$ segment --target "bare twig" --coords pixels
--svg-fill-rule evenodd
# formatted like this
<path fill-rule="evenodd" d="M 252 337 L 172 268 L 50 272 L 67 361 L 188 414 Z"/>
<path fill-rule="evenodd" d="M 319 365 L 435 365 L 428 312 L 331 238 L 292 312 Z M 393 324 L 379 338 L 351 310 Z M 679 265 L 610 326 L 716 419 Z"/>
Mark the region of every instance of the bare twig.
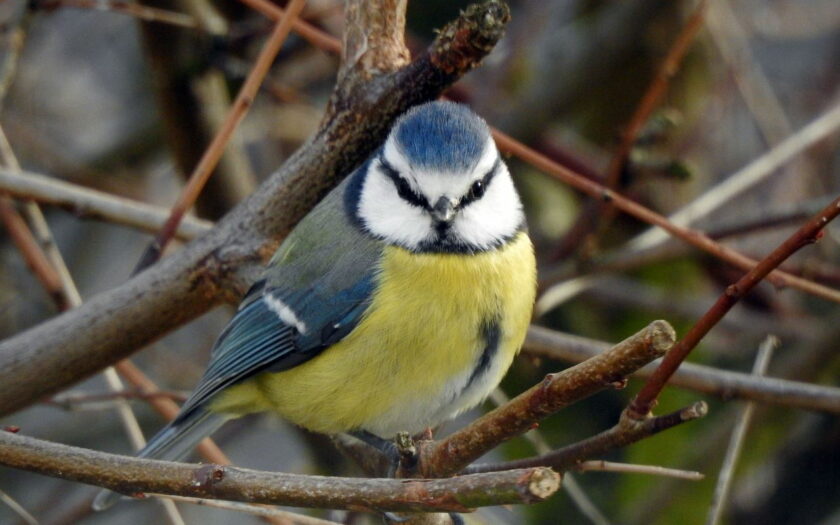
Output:
<path fill-rule="evenodd" d="M 837 198 L 824 209 L 800 228 L 790 237 L 734 284 L 729 286 L 719 299 L 674 347 L 668 354 L 627 409 L 629 416 L 636 418 L 645 417 L 651 410 L 659 394 L 671 376 L 690 352 L 709 331 L 731 308 L 741 298 L 746 294 L 775 268 L 791 255 L 803 247 L 816 241 L 826 225 L 840 214 L 840 198 Z"/>
<path fill-rule="evenodd" d="M 16 514 L 19 516 L 22 521 L 29 525 L 38 525 L 38 520 L 16 501 L 4 491 L 0 490 L 0 501 L 12 510 Z"/>
<path fill-rule="evenodd" d="M 133 227 L 148 232 L 157 232 L 168 216 L 168 210 L 160 207 L 98 191 L 36 173 L 0 169 L 0 189 L 15 198 L 31 200 L 60 207 L 80 217 L 106 221 Z M 182 240 L 189 240 L 209 230 L 212 226 L 211 222 L 188 216 L 179 225 L 175 236 Z"/>
<path fill-rule="evenodd" d="M 528 430 L 541 419 L 577 401 L 613 385 L 621 384 L 624 377 L 668 351 L 675 337 L 673 328 L 665 321 L 655 321 L 646 328 L 617 345 L 607 352 L 556 374 L 549 374 L 542 383 L 517 396 L 509 403 L 490 412 L 459 431 L 439 441 L 421 443 L 419 470 L 425 478 L 449 475 L 459 472 L 473 461 L 502 442 Z"/>
<path fill-rule="evenodd" d="M 572 475 L 567 473 L 563 478 L 564 491 L 576 506 L 581 513 L 595 525 L 609 525 L 609 521 L 601 511 L 589 497 L 584 490 Z M 550 452 L 551 448 L 537 429 L 534 429 L 521 436 L 533 446 L 536 453 L 542 455 Z M 498 386 L 491 394 L 490 398 L 496 406 L 501 406 L 506 404 L 511 400 Z"/>
<path fill-rule="evenodd" d="M 818 410 L 840 414 L 840 388 L 767 377 L 757 377 L 753 375 L 717 369 L 684 361 L 670 379 L 668 384 L 730 399 L 735 398 L 811 410 Z M 551 330 L 533 325 L 529 330 L 524 349 L 528 354 L 576 363 L 608 350 L 611 344 Z M 637 371 L 635 377 L 648 378 L 656 368 L 656 364 L 650 364 Z"/>
<path fill-rule="evenodd" d="M 472 465 L 463 471 L 469 473 L 500 471 L 537 465 L 548 466 L 560 472 L 575 468 L 581 462 L 590 458 L 596 457 L 649 437 L 680 424 L 706 416 L 709 407 L 703 402 L 697 402 L 690 406 L 666 415 L 637 420 L 623 416 L 615 426 L 599 434 L 541 456 L 493 464 L 480 464 Z"/>
<path fill-rule="evenodd" d="M 66 305 L 66 301 L 63 295 L 60 277 L 54 269 L 36 241 L 31 231 L 17 211 L 12 200 L 7 195 L 0 195 L 0 219 L 3 223 L 10 237 L 17 247 L 30 269 L 50 296 L 61 305 Z"/>
<path fill-rule="evenodd" d="M 517 156 L 526 162 L 586 194 L 609 201 L 618 209 L 642 221 L 658 226 L 670 234 L 737 267 L 749 271 L 757 262 L 732 249 L 715 242 L 700 232 L 683 227 L 673 223 L 663 216 L 603 186 L 567 169 L 541 154 L 499 131 L 494 129 L 493 135 L 500 149 Z M 777 287 L 791 287 L 836 302 L 840 302 L 840 291 L 832 289 L 775 269 L 768 278 Z"/>
<path fill-rule="evenodd" d="M 264 78 L 290 31 L 292 22 L 303 8 L 306 0 L 292 0 L 288 12 L 276 26 L 263 47 L 253 67 L 238 94 L 222 126 L 205 152 L 172 208 L 171 214 L 155 239 L 144 252 L 134 271 L 138 273 L 158 260 L 173 236 L 182 218 L 192 206 L 212 173 L 234 131 L 245 116 Z"/>
<path fill-rule="evenodd" d="M 44 404 L 68 410 L 76 410 L 89 404 L 96 405 L 113 401 L 119 399 L 136 399 L 146 401 L 155 398 L 162 397 L 177 401 L 183 402 L 190 393 L 181 391 L 164 391 L 148 392 L 137 390 L 120 390 L 122 391 L 99 392 L 68 392 L 57 395 L 50 399 L 44 401 Z"/>
<path fill-rule="evenodd" d="M 59 250 L 44 216 L 38 205 L 30 201 L 23 202 L 25 214 L 32 225 L 40 246 L 60 281 L 60 296 L 53 296 L 59 309 L 76 308 L 82 304 L 82 297 Z M 114 402 L 114 406 L 130 442 L 135 449 L 141 449 L 146 443 L 138 421 L 126 400 L 117 398 Z M 0 130 L 0 154 L 4 165 L 20 173 L 20 165 L 1 127 Z M 109 367 L 104 370 L 103 375 L 108 386 L 113 391 L 123 391 L 123 385 L 114 367 Z M 169 522 L 173 525 L 183 525 L 183 520 L 173 502 L 162 501 L 161 504 Z"/>
<path fill-rule="evenodd" d="M 707 216 L 732 199 L 761 181 L 787 162 L 816 143 L 835 133 L 840 124 L 840 103 L 835 105 L 801 129 L 721 182 L 710 188 L 703 195 L 667 218 L 677 227 L 686 227 L 702 217 Z M 640 250 L 664 242 L 668 237 L 660 231 L 651 229 L 634 238 L 628 245 L 634 250 Z"/>
<path fill-rule="evenodd" d="M 705 0 L 700 0 L 669 49 L 656 74 L 647 88 L 621 135 L 621 141 L 611 158 L 605 174 L 604 185 L 611 190 L 618 189 L 620 175 L 626 165 L 633 147 L 643 127 L 667 90 L 671 78 L 677 73 L 684 57 L 702 26 L 706 5 Z M 563 259 L 584 243 L 587 236 L 600 225 L 604 225 L 611 220 L 612 213 L 609 201 L 599 200 L 587 204 L 559 243 L 552 256 L 555 261 Z"/>
<path fill-rule="evenodd" d="M 221 500 L 195 498 L 171 495 L 160 495 L 148 494 L 146 495 L 169 499 L 173 501 L 228 510 L 245 513 L 265 518 L 273 518 L 277 520 L 277 523 L 284 525 L 339 525 L 337 522 L 325 520 L 301 514 L 294 513 L 264 505 L 259 505 Z"/>
<path fill-rule="evenodd" d="M 316 47 L 332 54 L 339 55 L 342 49 L 341 41 L 337 38 L 329 34 L 324 32 L 300 18 L 296 18 L 293 23 L 293 30 Z M 273 20 L 278 21 L 283 17 L 285 10 L 267 0 L 239 0 L 244 4 L 261 13 L 265 16 Z"/>
<path fill-rule="evenodd" d="M 726 505 L 736 464 L 746 437 L 746 433 L 749 428 L 755 408 L 755 403 L 749 401 L 743 408 L 732 434 L 727 452 L 720 470 L 706 523 L 708 525 L 714 525 L 719 523 Z M 753 375 L 760 376 L 765 374 L 774 350 L 781 344 L 775 336 L 768 336 L 761 345 L 753 369 Z"/>
<path fill-rule="evenodd" d="M 403 480 L 327 477 L 265 472 L 214 465 L 201 466 L 120 456 L 48 442 L 0 430 L 0 464 L 74 481 L 93 484 L 127 494 L 154 493 L 295 506 L 380 511 L 444 511 L 465 512 L 479 506 L 539 502 L 556 492 L 560 485 L 560 476 L 549 469 L 539 468 L 435 480 Z"/>
<path fill-rule="evenodd" d="M 97 10 L 105 10 L 134 17 L 143 21 L 169 24 L 175 26 L 194 29 L 199 27 L 194 18 L 188 15 L 154 7 L 146 6 L 123 0 L 36 0 L 33 4 L 36 9 L 75 8 Z"/>
<path fill-rule="evenodd" d="M 700 472 L 669 468 L 653 465 L 644 465 L 613 462 L 601 460 L 588 460 L 578 464 L 574 469 L 583 472 L 611 472 L 641 474 L 673 478 L 694 481 L 698 481 L 703 480 L 705 476 Z"/>

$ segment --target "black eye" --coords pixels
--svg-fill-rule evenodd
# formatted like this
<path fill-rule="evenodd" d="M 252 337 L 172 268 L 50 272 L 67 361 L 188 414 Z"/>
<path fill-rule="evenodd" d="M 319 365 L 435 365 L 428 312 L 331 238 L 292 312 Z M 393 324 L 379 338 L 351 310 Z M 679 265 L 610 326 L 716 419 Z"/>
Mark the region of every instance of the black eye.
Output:
<path fill-rule="evenodd" d="M 382 168 L 383 172 L 394 184 L 398 194 L 405 201 L 412 205 L 426 209 L 430 209 L 430 207 L 425 199 L 414 191 L 406 180 L 381 156 L 379 160 Z"/>
<path fill-rule="evenodd" d="M 476 200 L 481 198 L 485 194 L 486 185 L 482 178 L 473 183 L 468 194 L 468 199 L 472 201 L 472 200 Z"/>

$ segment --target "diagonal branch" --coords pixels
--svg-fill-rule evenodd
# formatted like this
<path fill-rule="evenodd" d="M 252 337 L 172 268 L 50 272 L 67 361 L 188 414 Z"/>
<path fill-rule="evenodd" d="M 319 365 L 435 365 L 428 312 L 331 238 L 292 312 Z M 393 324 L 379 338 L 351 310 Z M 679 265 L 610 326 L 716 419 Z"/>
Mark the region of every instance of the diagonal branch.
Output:
<path fill-rule="evenodd" d="M 367 82 L 355 84 L 351 74 L 339 86 L 320 128 L 272 177 L 209 232 L 118 287 L 90 299 L 85 304 L 0 343 L 0 414 L 9 413 L 58 391 L 127 356 L 168 331 L 187 322 L 225 300 L 235 300 L 255 278 L 260 264 L 270 256 L 277 244 L 312 207 L 383 140 L 394 119 L 412 105 L 431 100 L 478 63 L 501 36 L 509 14 L 504 4 L 494 1 L 473 5 L 444 29 L 427 50 L 408 65 L 392 73 L 372 76 Z"/>
<path fill-rule="evenodd" d="M 702 339 L 738 301 L 785 260 L 798 250 L 817 241 L 824 227 L 840 214 L 840 197 L 838 197 L 791 236 L 735 283 L 729 286 L 712 307 L 699 319 L 666 357 L 648 380 L 627 409 L 629 416 L 637 418 L 645 417 L 653 407 L 660 392 L 679 366 Z"/>

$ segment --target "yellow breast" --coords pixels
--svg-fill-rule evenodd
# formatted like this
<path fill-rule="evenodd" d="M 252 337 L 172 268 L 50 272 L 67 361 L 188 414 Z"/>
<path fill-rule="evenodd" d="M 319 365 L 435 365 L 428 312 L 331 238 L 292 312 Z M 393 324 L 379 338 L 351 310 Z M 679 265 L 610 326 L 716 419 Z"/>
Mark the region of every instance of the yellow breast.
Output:
<path fill-rule="evenodd" d="M 285 372 L 263 374 L 254 380 L 228 390 L 236 397 L 236 405 L 273 409 L 292 422 L 318 432 L 333 433 L 362 429 L 386 437 L 404 429 L 413 433 L 476 405 L 498 384 L 524 339 L 534 301 L 536 272 L 532 245 L 526 234 L 522 233 L 498 250 L 473 255 L 453 254 L 416 254 L 391 246 L 384 253 L 371 305 L 356 328 L 348 336 L 313 359 Z M 495 319 L 500 333 L 490 364 L 477 382 L 471 375 L 487 345 L 481 327 Z"/>

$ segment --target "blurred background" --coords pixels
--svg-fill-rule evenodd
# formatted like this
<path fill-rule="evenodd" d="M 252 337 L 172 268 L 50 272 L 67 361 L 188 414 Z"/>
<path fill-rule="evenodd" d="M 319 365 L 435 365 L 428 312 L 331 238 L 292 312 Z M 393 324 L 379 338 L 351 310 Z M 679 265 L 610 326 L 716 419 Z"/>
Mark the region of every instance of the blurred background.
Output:
<path fill-rule="evenodd" d="M 143 4 L 179 13 L 181 26 L 162 20 L 143 22 L 106 0 L 6 0 L 0 4 L 0 123 L 23 169 L 159 206 L 171 206 L 240 86 L 273 24 L 259 13 L 233 0 L 154 0 Z M 661 213 L 670 214 L 702 197 L 718 201 L 697 216 L 693 226 L 754 258 L 761 258 L 840 190 L 840 152 L 836 131 L 778 169 L 767 171 L 728 199 L 717 185 L 840 103 L 840 9 L 834 0 L 714 0 L 656 110 L 641 129 L 617 182 L 620 192 Z M 587 177 L 603 182 L 626 125 L 697 4 L 691 1 L 511 0 L 512 20 L 504 39 L 480 67 L 456 85 L 447 95 L 471 105 L 492 125 Z M 596 208 L 588 198 L 513 157 L 508 160 L 524 199 L 540 262 L 541 288 L 535 324 L 608 342 L 617 342 L 655 319 L 668 319 L 681 335 L 742 272 L 679 241 L 634 239 L 648 227 L 633 218 Z M 573 476 L 597 511 L 583 512 L 566 489 L 537 506 L 485 509 L 467 518 L 478 523 L 704 523 L 731 432 L 745 403 L 669 387 L 660 398 L 659 415 L 703 399 L 710 405 L 710 415 L 613 453 L 608 459 L 702 471 L 707 477 L 699 482 L 633 474 L 587 472 Z M 759 404 L 738 467 L 723 523 L 840 523 L 840 419 L 834 414 Z M 247 195 L 316 129 L 335 80 L 338 58 L 292 33 L 194 212 L 214 221 Z M 827 300 L 763 284 L 724 319 L 690 356 L 693 362 L 749 373 L 761 341 L 773 333 L 781 340 L 767 375 L 836 386 L 840 377 L 840 306 Z M 151 235 L 47 206 L 43 210 L 84 299 L 125 282 Z M 215 439 L 237 465 L 284 472 L 356 475 L 360 472 L 322 437 L 313 436 L 272 417 L 248 417 L 224 426 Z M 34 437 L 111 452 L 132 452 L 111 401 L 79 402 L 108 389 L 100 376 L 48 401 L 1 420 Z M 160 506 L 150 501 L 126 502 L 101 515 L 87 511 L 94 488 L 0 467 L 0 489 L 45 524 L 165 523 Z M 131 358 L 165 391 L 189 391 L 204 369 L 210 347 L 233 310 L 224 306 L 179 329 Z M 0 234 L 0 337 L 7 337 L 57 314 L 57 310 L 5 234 Z M 601 393 L 546 420 L 537 431 L 553 448 L 576 442 L 612 426 L 641 383 L 632 379 L 626 389 Z M 840 227 L 832 224 L 821 241 L 790 260 L 791 271 L 831 287 L 840 287 Z M 469 2 L 430 0 L 409 2 L 407 41 L 415 55 Z M 530 356 L 526 349 L 501 387 L 513 396 L 569 363 Z M 302 17 L 332 35 L 342 35 L 342 3 L 337 0 L 309 0 Z M 186 523 L 248 523 L 260 520 L 242 513 L 179 504 Z M 162 419 L 140 399 L 129 401 L 148 436 L 162 426 Z M 530 442 L 516 438 L 496 452 L 496 459 L 534 455 Z M 311 512 L 316 516 L 365 524 L 367 518 L 339 512 Z M 0 524 L 25 522 L 0 502 Z M 454 421 L 437 432 L 444 434 L 463 423 Z"/>

